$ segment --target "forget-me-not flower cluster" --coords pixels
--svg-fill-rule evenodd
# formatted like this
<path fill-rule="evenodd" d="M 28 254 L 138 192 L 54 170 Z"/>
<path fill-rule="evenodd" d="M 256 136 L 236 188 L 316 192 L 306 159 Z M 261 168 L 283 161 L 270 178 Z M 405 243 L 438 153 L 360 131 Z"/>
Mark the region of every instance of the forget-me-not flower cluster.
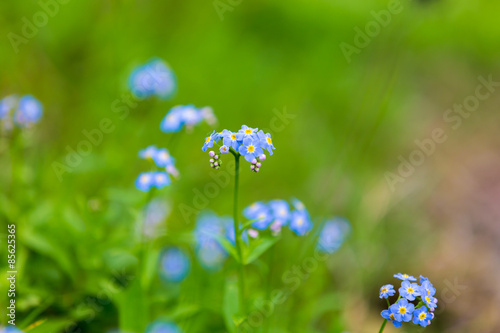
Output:
<path fill-rule="evenodd" d="M 220 132 L 213 131 L 209 136 L 205 138 L 205 142 L 202 148 L 203 151 L 207 151 L 209 148 L 213 148 L 215 144 L 219 145 L 219 151 L 221 155 L 227 154 L 231 152 L 236 155 L 240 155 L 244 157 L 246 161 L 251 163 L 250 169 L 254 172 L 259 172 L 262 162 L 267 158 L 263 150 L 267 150 L 270 155 L 273 155 L 274 146 L 270 133 L 265 133 L 257 128 L 252 128 L 244 125 L 237 132 L 233 132 L 226 129 Z M 219 169 L 222 162 L 218 154 L 212 150 L 209 152 L 211 168 Z"/>
<path fill-rule="evenodd" d="M 266 203 L 261 201 L 256 202 L 246 207 L 243 211 L 243 215 L 250 220 L 256 220 L 251 225 L 254 230 L 263 231 L 269 228 L 274 235 L 280 234 L 282 227 L 287 226 L 298 236 L 305 236 L 312 228 L 313 224 L 309 214 L 304 204 L 297 199 L 292 199 L 292 206 L 286 200 L 272 200 Z M 255 235 L 255 231 L 249 232 L 250 236 Z"/>
<path fill-rule="evenodd" d="M 195 126 L 199 124 L 203 121 L 210 125 L 213 125 L 217 123 L 217 119 L 212 108 L 208 106 L 200 108 L 198 108 L 193 105 L 178 105 L 170 109 L 162 120 L 159 128 L 164 132 L 167 133 L 179 132 L 185 126 L 189 131 Z"/>
<path fill-rule="evenodd" d="M 434 317 L 434 311 L 437 305 L 438 300 L 434 297 L 436 290 L 427 277 L 420 276 L 420 284 L 416 283 L 417 279 L 407 274 L 398 273 L 393 276 L 403 281 L 398 291 L 400 296 L 394 304 L 390 305 L 388 300 L 389 308 L 381 312 L 381 316 L 385 319 L 393 323 L 394 327 L 401 327 L 403 322 L 412 322 L 417 325 L 424 327 L 428 326 Z M 394 296 L 396 292 L 393 285 L 388 284 L 381 287 L 379 297 L 387 299 L 392 296 Z M 418 304 L 412 304 L 414 300 Z"/>
<path fill-rule="evenodd" d="M 171 180 L 170 176 L 177 177 L 179 176 L 179 172 L 175 166 L 175 161 L 166 148 L 158 148 L 155 146 L 151 146 L 139 151 L 139 157 L 153 162 L 156 167 L 161 170 L 140 173 L 135 182 L 136 188 L 142 191 L 146 192 L 155 187 L 160 189 L 171 184 Z"/>

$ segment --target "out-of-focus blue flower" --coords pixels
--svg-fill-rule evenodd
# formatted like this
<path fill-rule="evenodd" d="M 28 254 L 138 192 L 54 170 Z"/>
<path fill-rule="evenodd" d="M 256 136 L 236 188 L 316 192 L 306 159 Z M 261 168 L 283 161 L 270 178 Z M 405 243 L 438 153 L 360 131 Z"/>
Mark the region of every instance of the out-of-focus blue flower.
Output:
<path fill-rule="evenodd" d="M 243 210 L 243 214 L 247 219 L 252 220 L 259 219 L 252 223 L 252 227 L 259 230 L 265 230 L 273 221 L 273 217 L 269 208 L 267 205 L 261 202 L 255 202 Z"/>
<path fill-rule="evenodd" d="M 398 321 L 395 320 L 395 317 L 393 313 L 389 310 L 384 310 L 381 312 L 381 316 L 385 319 L 386 319 L 391 322 L 392 322 L 395 327 L 399 327 L 402 326 L 402 322 Z"/>
<path fill-rule="evenodd" d="M 413 323 L 420 326 L 425 327 L 429 325 L 430 321 L 433 317 L 433 315 L 432 314 L 427 312 L 427 308 L 424 306 L 414 310 L 413 315 Z"/>
<path fill-rule="evenodd" d="M 184 125 L 189 129 L 200 123 L 204 120 L 210 125 L 212 125 L 217 122 L 216 118 L 211 107 L 198 108 L 191 104 L 189 105 L 179 105 L 174 107 L 169 110 L 161 122 L 160 127 L 162 131 L 168 133 L 177 132 L 181 130 Z"/>
<path fill-rule="evenodd" d="M 196 226 L 194 232 L 196 244 L 196 252 L 198 259 L 203 267 L 209 270 L 217 270 L 222 267 L 228 255 L 225 249 L 222 247 L 217 239 L 219 237 L 224 237 L 226 233 L 225 229 L 221 220 L 218 216 L 211 212 L 203 212 L 197 217 Z"/>
<path fill-rule="evenodd" d="M 283 200 L 271 200 L 268 204 L 270 208 L 274 221 L 274 223 L 278 223 L 280 226 L 284 226 L 288 224 L 290 217 L 290 207 L 287 201 Z"/>
<path fill-rule="evenodd" d="M 395 317 L 395 321 L 403 322 L 409 322 L 412 318 L 412 314 L 414 310 L 414 306 L 411 302 L 410 304 L 407 299 L 403 298 L 401 298 L 398 302 L 390 306 L 389 309 L 394 316 Z"/>
<path fill-rule="evenodd" d="M 302 201 L 301 201 L 296 198 L 292 198 L 292 204 L 296 210 L 302 211 L 306 211 L 306 208 Z"/>
<path fill-rule="evenodd" d="M 174 323 L 169 321 L 163 321 L 157 320 L 149 325 L 146 329 L 146 333 L 181 333 L 181 331 L 179 327 Z"/>
<path fill-rule="evenodd" d="M 275 149 L 275 148 L 272 141 L 271 136 L 269 133 L 265 134 L 262 130 L 257 133 L 257 134 L 260 141 L 260 147 L 267 150 L 271 154 L 269 155 L 273 155 L 273 149 Z"/>
<path fill-rule="evenodd" d="M 139 151 L 139 157 L 141 157 L 143 159 L 149 160 L 153 160 L 154 157 L 157 151 L 157 150 L 156 146 L 152 145 L 151 145 L 147 147 L 146 148 Z"/>
<path fill-rule="evenodd" d="M 324 225 L 322 230 L 321 230 L 317 245 L 317 249 L 322 252 L 327 253 L 333 253 L 337 251 L 341 246 L 350 230 L 350 226 L 346 219 L 340 218 L 334 218 L 334 219 L 327 221 Z"/>
<path fill-rule="evenodd" d="M 160 189 L 171 184 L 171 180 L 169 176 L 166 172 L 160 171 L 154 172 L 154 176 L 153 174 L 154 180 L 154 186 L 159 189 Z"/>
<path fill-rule="evenodd" d="M 397 273 L 399 274 L 395 274 L 394 277 L 404 281 L 408 280 L 409 281 L 416 281 L 418 280 L 414 277 L 407 274 Z"/>
<path fill-rule="evenodd" d="M 30 95 L 26 95 L 21 97 L 18 103 L 17 109 L 14 115 L 14 122 L 20 127 L 25 127 L 38 122 L 41 117 L 43 113 L 43 107 L 41 103 L 34 97 Z"/>
<path fill-rule="evenodd" d="M 261 155 L 263 154 L 263 150 L 258 146 L 259 142 L 258 142 L 253 138 L 249 136 L 243 139 L 242 145 L 239 148 L 239 153 L 244 157 L 246 161 L 251 162 L 255 159 L 256 159 Z M 249 130 L 248 128 L 247 131 Z"/>
<path fill-rule="evenodd" d="M 312 228 L 312 223 L 309 216 L 307 212 L 301 211 L 297 211 L 297 210 L 292 212 L 291 223 L 290 221 L 289 227 L 293 232 L 299 236 L 303 236 L 307 234 Z"/>
<path fill-rule="evenodd" d="M 184 280 L 187 276 L 189 272 L 190 268 L 190 262 L 189 258 L 184 251 L 176 247 L 172 247 L 163 251 L 160 258 L 160 274 L 162 278 L 169 282 L 180 282 Z"/>
<path fill-rule="evenodd" d="M 129 78 L 129 88 L 134 95 L 139 98 L 147 98 L 154 95 L 164 99 L 167 99 L 173 96 L 176 90 L 176 80 L 175 75 L 168 65 L 163 61 L 159 59 L 154 59 L 144 65 L 139 66 L 134 69 Z"/>
<path fill-rule="evenodd" d="M 401 287 L 399 288 L 399 292 L 402 297 L 404 297 L 410 301 L 414 301 L 416 296 L 420 296 L 420 286 L 416 283 L 412 283 L 408 281 L 403 281 Z"/>
<path fill-rule="evenodd" d="M 393 296 L 395 293 L 394 286 L 390 284 L 389 284 L 382 286 L 380 289 L 379 297 L 382 299 L 382 298 L 386 298 L 386 300 L 389 296 Z"/>
<path fill-rule="evenodd" d="M 0 100 L 0 119 L 3 119 L 9 117 L 14 110 L 18 102 L 18 100 L 16 96 L 12 95 L 10 96 L 4 97 L 4 98 Z"/>
<path fill-rule="evenodd" d="M 162 149 L 157 149 L 155 153 L 152 157 L 155 163 L 158 167 L 165 168 L 168 166 L 174 165 L 175 160 L 174 159 L 166 148 L 160 148 Z"/>
<path fill-rule="evenodd" d="M 154 173 L 152 172 L 143 172 L 145 173 L 140 173 L 135 182 L 135 184 L 136 188 L 144 192 L 148 192 L 154 185 Z"/>
<path fill-rule="evenodd" d="M 147 237 L 152 238 L 163 232 L 162 229 L 163 223 L 171 212 L 171 204 L 166 202 L 162 199 L 157 199 L 152 201 L 147 204 L 144 210 L 144 219 L 143 232 Z"/>

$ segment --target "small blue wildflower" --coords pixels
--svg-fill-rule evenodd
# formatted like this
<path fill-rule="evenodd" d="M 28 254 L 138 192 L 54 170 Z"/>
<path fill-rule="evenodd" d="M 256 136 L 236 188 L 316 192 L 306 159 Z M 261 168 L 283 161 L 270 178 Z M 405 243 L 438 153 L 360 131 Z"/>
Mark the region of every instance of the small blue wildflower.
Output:
<path fill-rule="evenodd" d="M 258 146 L 258 142 L 253 138 L 251 137 L 247 137 L 243 139 L 243 143 L 242 144 L 239 148 L 239 153 L 244 156 L 245 160 L 249 162 L 256 160 L 259 156 L 263 154 L 263 149 Z"/>
<path fill-rule="evenodd" d="M 350 226 L 346 219 L 340 218 L 334 218 L 325 222 L 318 239 L 317 248 L 320 251 L 326 253 L 334 253 L 340 248 L 344 241 L 347 235 L 350 231 Z"/>
<path fill-rule="evenodd" d="M 159 321 L 159 320 L 150 324 L 146 329 L 146 333 L 181 333 L 181 331 L 179 327 L 174 323 L 169 321 Z"/>
<path fill-rule="evenodd" d="M 269 133 L 265 134 L 262 130 L 257 133 L 257 134 L 260 141 L 260 146 L 264 149 L 268 150 L 269 154 L 272 155 L 273 155 L 273 149 L 275 149 L 275 148 L 272 141 L 271 136 Z"/>
<path fill-rule="evenodd" d="M 201 150 L 205 152 L 208 148 L 212 148 L 217 139 L 218 135 L 219 134 L 214 131 L 207 137 L 206 136 L 205 142 Z"/>
<path fill-rule="evenodd" d="M 287 201 L 283 200 L 272 200 L 268 202 L 268 204 L 271 210 L 274 221 L 275 222 L 277 222 L 280 226 L 284 226 L 288 224 L 290 217 L 290 207 Z"/>
<path fill-rule="evenodd" d="M 394 315 L 390 310 L 384 310 L 381 312 L 381 316 L 385 319 L 392 322 L 395 327 L 399 327 L 402 326 L 402 322 L 400 321 L 395 320 L 395 316 Z"/>
<path fill-rule="evenodd" d="M 166 133 L 171 133 L 180 131 L 183 125 L 182 110 L 182 106 L 175 106 L 168 112 L 162 120 L 160 124 L 160 130 Z"/>
<path fill-rule="evenodd" d="M 243 214 L 246 218 L 250 220 L 254 220 L 259 219 L 252 223 L 252 227 L 258 230 L 265 230 L 273 221 L 273 217 L 267 205 L 261 202 L 255 202 L 243 210 Z"/>
<path fill-rule="evenodd" d="M 155 59 L 146 64 L 136 67 L 131 74 L 129 78 L 129 88 L 134 95 L 139 98 L 146 98 L 155 95 L 164 99 L 170 98 L 176 92 L 176 79 L 173 72 L 166 63 L 159 59 Z"/>
<path fill-rule="evenodd" d="M 189 272 L 190 268 L 190 262 L 189 258 L 184 251 L 176 247 L 172 247 L 163 251 L 160 258 L 160 274 L 163 279 L 169 282 L 175 282 L 177 283 L 183 281 L 187 276 Z"/>
<path fill-rule="evenodd" d="M 140 173 L 135 182 L 135 184 L 136 188 L 144 192 L 147 192 L 155 185 L 154 174 L 153 172 L 143 172 L 145 173 Z"/>
<path fill-rule="evenodd" d="M 43 113 L 43 107 L 41 103 L 37 99 L 30 95 L 25 95 L 19 99 L 17 110 L 15 111 L 14 118 L 15 123 L 20 127 L 25 127 L 38 122 L 41 117 Z"/>
<path fill-rule="evenodd" d="M 395 274 L 394 277 L 400 279 L 404 281 L 408 280 L 409 281 L 416 281 L 418 280 L 414 277 L 407 274 L 397 273 L 399 274 Z"/>
<path fill-rule="evenodd" d="M 154 186 L 159 189 L 160 189 L 171 184 L 171 180 L 169 176 L 166 172 L 160 171 L 158 171 L 153 173 L 153 178 Z"/>
<path fill-rule="evenodd" d="M 258 128 L 252 128 L 245 125 L 242 125 L 241 129 L 237 132 L 241 134 L 242 134 L 242 138 L 239 140 L 242 140 L 249 137 L 254 138 L 256 137 L 256 133 L 258 130 Z"/>
<path fill-rule="evenodd" d="M 168 166 L 174 165 L 175 161 L 166 148 L 160 148 L 162 149 L 157 149 L 152 158 L 157 166 L 161 168 L 165 168 Z"/>
<path fill-rule="evenodd" d="M 306 209 L 305 205 L 301 201 L 296 198 L 292 198 L 292 204 L 296 210 L 302 211 L 306 211 Z"/>
<path fill-rule="evenodd" d="M 156 146 L 152 145 L 151 145 L 147 147 L 146 148 L 139 151 L 139 157 L 143 159 L 149 160 L 153 160 L 154 157 L 157 151 L 157 150 Z"/>
<path fill-rule="evenodd" d="M 412 283 L 406 280 L 404 282 L 403 280 L 401 287 L 399 288 L 399 292 L 402 297 L 404 297 L 410 301 L 414 301 L 416 296 L 420 296 L 420 286 L 416 283 Z"/>
<path fill-rule="evenodd" d="M 430 320 L 433 318 L 433 314 L 427 312 L 427 308 L 423 306 L 414 310 L 413 315 L 413 323 L 420 326 L 425 327 L 429 325 L 430 324 Z"/>
<path fill-rule="evenodd" d="M 409 322 L 412 318 L 412 314 L 414 310 L 414 306 L 411 302 L 410 304 L 407 299 L 403 298 L 396 303 L 390 306 L 389 309 L 394 316 L 395 317 L 395 321 L 403 322 Z"/>
<path fill-rule="evenodd" d="M 223 144 L 226 146 L 231 147 L 236 151 L 238 151 L 240 146 L 243 139 L 243 134 L 239 133 L 234 133 L 226 129 L 222 131 Z"/>
<path fill-rule="evenodd" d="M 291 213 L 291 220 L 289 226 L 290 230 L 292 230 L 295 234 L 299 236 L 303 236 L 307 234 L 312 228 L 313 227 L 312 222 L 307 211 L 305 210 L 296 210 Z"/>
<path fill-rule="evenodd" d="M 421 275 L 419 276 L 420 280 L 420 284 L 421 284 L 425 281 L 426 281 L 430 280 L 428 278 Z"/>
<path fill-rule="evenodd" d="M 383 298 L 387 299 L 389 296 L 393 296 L 395 293 L 394 286 L 390 284 L 386 284 L 388 285 L 385 285 L 380 288 L 380 292 L 379 296 L 381 299 Z"/>
<path fill-rule="evenodd" d="M 424 295 L 434 296 L 436 292 L 436 290 L 433 286 L 431 282 L 428 279 L 421 282 L 421 294 Z"/>

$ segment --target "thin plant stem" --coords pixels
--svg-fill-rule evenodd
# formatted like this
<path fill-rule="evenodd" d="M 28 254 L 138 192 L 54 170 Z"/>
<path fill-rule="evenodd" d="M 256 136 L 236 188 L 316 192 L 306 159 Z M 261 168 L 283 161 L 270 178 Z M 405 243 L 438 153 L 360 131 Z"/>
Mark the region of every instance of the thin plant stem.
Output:
<path fill-rule="evenodd" d="M 386 319 L 384 319 L 384 320 L 381 327 L 379 331 L 379 333 L 382 333 L 385 327 L 388 320 Z"/>
<path fill-rule="evenodd" d="M 240 154 L 235 152 L 231 151 L 235 158 L 235 175 L 234 190 L 233 213 L 235 236 L 235 244 L 239 260 L 238 281 L 239 300 L 240 310 L 241 314 L 245 314 L 245 301 L 244 297 L 245 295 L 244 288 L 245 290 L 244 275 L 244 267 L 241 244 L 241 232 L 239 224 L 238 213 L 238 201 L 239 179 L 239 164 Z"/>

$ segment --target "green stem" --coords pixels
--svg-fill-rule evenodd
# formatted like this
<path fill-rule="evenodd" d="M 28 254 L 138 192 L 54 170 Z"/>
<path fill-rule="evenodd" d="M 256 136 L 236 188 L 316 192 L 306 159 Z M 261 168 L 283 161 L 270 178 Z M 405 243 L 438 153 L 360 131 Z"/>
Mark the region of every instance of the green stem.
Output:
<path fill-rule="evenodd" d="M 245 295 L 244 291 L 245 287 L 244 280 L 244 266 L 242 253 L 241 242 L 241 230 L 239 225 L 238 212 L 238 200 L 239 178 L 239 163 L 240 155 L 231 151 L 235 157 L 235 177 L 234 190 L 233 213 L 234 222 L 235 238 L 235 244 L 239 259 L 239 279 L 238 283 L 239 297 L 240 313 L 245 315 L 245 301 L 244 297 Z"/>
<path fill-rule="evenodd" d="M 384 319 L 384 320 L 381 327 L 379 331 L 379 333 L 382 333 L 385 327 L 388 320 L 386 319 Z"/>

